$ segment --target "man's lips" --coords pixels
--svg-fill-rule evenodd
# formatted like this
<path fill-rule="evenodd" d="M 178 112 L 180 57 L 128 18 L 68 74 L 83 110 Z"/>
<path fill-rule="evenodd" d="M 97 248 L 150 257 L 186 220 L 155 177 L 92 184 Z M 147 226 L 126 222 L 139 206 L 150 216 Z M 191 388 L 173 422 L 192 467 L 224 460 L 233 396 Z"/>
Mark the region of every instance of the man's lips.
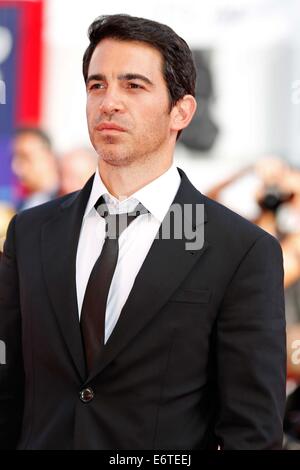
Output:
<path fill-rule="evenodd" d="M 106 123 L 104 122 L 97 126 L 96 129 L 98 131 L 116 131 L 125 132 L 125 129 L 121 127 L 116 124 L 112 123 Z"/>

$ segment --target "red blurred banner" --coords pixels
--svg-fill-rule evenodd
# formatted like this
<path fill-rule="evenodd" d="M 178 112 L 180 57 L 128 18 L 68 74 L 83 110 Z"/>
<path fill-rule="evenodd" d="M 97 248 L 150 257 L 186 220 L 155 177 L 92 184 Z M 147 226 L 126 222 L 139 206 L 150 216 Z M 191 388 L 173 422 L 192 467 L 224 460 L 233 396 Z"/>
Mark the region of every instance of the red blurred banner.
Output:
<path fill-rule="evenodd" d="M 14 179 L 10 169 L 11 155 L 11 142 L 13 134 L 15 128 L 21 125 L 40 125 L 41 111 L 42 58 L 43 54 L 42 37 L 44 0 L 0 0 L 0 39 L 4 41 L 0 47 L 8 48 L 0 64 L 0 78 L 6 85 L 6 102 L 0 106 L 0 199 L 12 199 L 11 189 Z M 6 47 L 4 43 L 6 37 Z"/>
<path fill-rule="evenodd" d="M 42 37 L 43 15 L 43 0 L 30 1 L 24 0 L 0 0 L 0 16 L 1 14 L 1 9 L 13 8 L 18 10 L 17 38 L 17 59 L 16 102 L 15 119 L 16 125 L 23 123 L 31 123 L 38 124 L 40 120 L 40 115 L 42 67 Z"/>

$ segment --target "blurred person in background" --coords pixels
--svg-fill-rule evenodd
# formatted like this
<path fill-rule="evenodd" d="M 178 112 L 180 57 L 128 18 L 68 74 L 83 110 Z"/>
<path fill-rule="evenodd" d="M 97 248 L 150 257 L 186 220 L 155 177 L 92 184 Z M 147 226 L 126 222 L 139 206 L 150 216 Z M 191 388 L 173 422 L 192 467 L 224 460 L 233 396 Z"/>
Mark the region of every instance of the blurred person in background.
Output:
<path fill-rule="evenodd" d="M 63 155 L 59 158 L 60 188 L 59 193 L 62 196 L 82 188 L 95 171 L 97 166 L 97 155 L 94 150 L 87 148 L 77 148 Z"/>
<path fill-rule="evenodd" d="M 233 187 L 238 180 L 242 181 L 250 172 L 256 176 L 256 183 L 255 188 L 249 196 L 252 199 L 256 206 L 255 216 L 247 216 L 247 213 L 243 213 L 249 220 L 258 225 L 279 240 L 283 249 L 284 257 L 285 278 L 284 280 L 286 288 L 297 282 L 300 277 L 300 265 L 299 261 L 300 251 L 300 170 L 291 167 L 281 159 L 273 156 L 261 158 L 255 163 L 239 170 L 207 191 L 207 195 L 216 201 L 223 202 L 222 193 L 228 188 Z M 232 202 L 241 200 L 243 190 L 240 184 L 237 191 L 234 189 L 231 195 Z M 227 205 L 231 207 L 230 201 L 227 201 Z"/>
<path fill-rule="evenodd" d="M 23 127 L 16 130 L 13 149 L 13 153 L 12 168 L 19 180 L 25 193 L 25 198 L 19 203 L 18 210 L 21 211 L 33 207 L 51 200 L 57 196 L 59 185 L 59 177 L 57 160 L 52 150 L 51 142 L 48 136 L 42 129 L 34 127 Z"/>

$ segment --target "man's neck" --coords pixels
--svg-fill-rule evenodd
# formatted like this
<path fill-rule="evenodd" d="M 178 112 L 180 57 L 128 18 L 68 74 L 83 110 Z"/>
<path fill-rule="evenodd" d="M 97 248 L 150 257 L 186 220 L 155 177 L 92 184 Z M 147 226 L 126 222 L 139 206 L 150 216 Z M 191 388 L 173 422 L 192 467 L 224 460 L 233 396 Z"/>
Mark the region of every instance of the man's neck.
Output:
<path fill-rule="evenodd" d="M 146 162 L 142 165 L 113 166 L 101 160 L 99 162 L 98 168 L 101 179 L 111 195 L 120 200 L 126 199 L 140 189 L 166 172 L 171 166 L 173 162 L 171 158 L 170 160 L 160 162 L 158 165 L 153 165 L 153 162 Z"/>

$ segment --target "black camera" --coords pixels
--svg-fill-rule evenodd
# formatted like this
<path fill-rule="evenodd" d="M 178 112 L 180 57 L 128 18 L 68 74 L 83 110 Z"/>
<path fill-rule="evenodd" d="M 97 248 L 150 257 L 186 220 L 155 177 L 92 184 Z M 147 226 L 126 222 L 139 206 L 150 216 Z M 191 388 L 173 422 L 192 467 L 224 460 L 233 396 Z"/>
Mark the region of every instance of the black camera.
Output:
<path fill-rule="evenodd" d="M 258 202 L 258 203 L 263 210 L 267 210 L 275 212 L 282 203 L 284 203 L 288 202 L 292 199 L 294 195 L 291 192 L 287 193 L 282 192 L 277 186 L 268 186 L 265 191 L 263 196 Z"/>

